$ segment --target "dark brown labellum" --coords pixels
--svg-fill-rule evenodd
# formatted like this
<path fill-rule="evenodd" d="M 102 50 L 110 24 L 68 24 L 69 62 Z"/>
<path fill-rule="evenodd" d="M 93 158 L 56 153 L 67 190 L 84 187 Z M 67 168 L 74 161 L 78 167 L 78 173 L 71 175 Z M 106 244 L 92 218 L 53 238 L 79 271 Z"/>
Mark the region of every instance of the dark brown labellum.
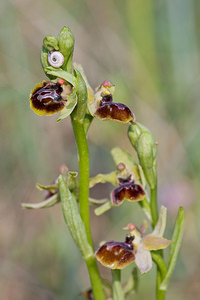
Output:
<path fill-rule="evenodd" d="M 44 82 L 42 87 L 36 88 L 33 92 L 30 99 L 32 103 L 32 107 L 36 112 L 40 111 L 44 113 L 49 114 L 62 110 L 65 105 L 66 101 L 62 98 L 61 94 L 63 90 L 60 84 L 56 83 L 48 82 Z"/>
<path fill-rule="evenodd" d="M 128 182 L 120 185 L 120 186 L 113 190 L 111 196 L 112 204 L 115 206 L 121 205 L 124 200 L 132 201 L 131 202 L 143 200 L 145 196 L 145 192 L 142 186 L 137 184 L 136 184 L 132 181 L 133 182 Z"/>
<path fill-rule="evenodd" d="M 97 250 L 95 255 L 98 260 L 105 266 L 112 269 L 121 269 L 125 267 L 131 263 L 135 260 L 135 254 L 133 250 L 133 245 L 125 242 L 124 242 L 111 241 L 106 243 Z"/>
<path fill-rule="evenodd" d="M 116 121 L 122 123 L 127 123 L 131 121 L 134 121 L 134 116 L 129 108 L 125 105 L 120 103 L 115 103 L 109 102 L 107 103 L 102 103 L 102 104 L 96 111 L 95 116 L 102 120 L 111 120 Z"/>

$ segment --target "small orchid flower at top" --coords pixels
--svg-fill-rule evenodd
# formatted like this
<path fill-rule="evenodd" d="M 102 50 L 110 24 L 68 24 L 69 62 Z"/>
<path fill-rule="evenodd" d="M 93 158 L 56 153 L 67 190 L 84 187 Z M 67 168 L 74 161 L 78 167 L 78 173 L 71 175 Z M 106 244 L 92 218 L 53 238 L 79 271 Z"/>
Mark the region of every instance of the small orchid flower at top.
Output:
<path fill-rule="evenodd" d="M 72 72 L 72 61 L 74 46 L 74 38 L 72 33 L 69 28 L 63 27 L 57 38 L 51 35 L 44 37 L 41 53 L 41 63 L 44 71 L 50 81 L 43 81 L 36 85 L 34 89 L 31 92 L 29 100 L 31 109 L 37 114 L 41 116 L 49 116 L 62 111 L 58 121 L 68 116 L 74 109 L 78 103 L 81 102 L 81 107 L 84 107 L 84 113 L 87 105 L 87 89 L 84 81 L 80 73 L 75 67 Z M 82 97 L 80 101 L 80 90 Z M 84 98 L 85 104 L 82 100 Z"/>
<path fill-rule="evenodd" d="M 150 251 L 162 249 L 167 248 L 172 241 L 166 239 L 162 237 L 165 229 L 166 223 L 166 215 L 167 211 L 165 207 L 162 206 L 160 212 L 159 220 L 153 232 L 149 234 L 144 235 L 147 229 L 147 222 L 144 221 L 139 230 L 133 223 L 129 223 L 124 229 L 130 230 L 129 234 L 126 237 L 124 242 L 111 241 L 105 243 L 96 251 L 95 255 L 98 261 L 103 265 L 108 268 L 113 269 L 122 269 L 124 268 L 133 262 L 135 262 L 142 275 L 143 274 L 151 270 L 152 266 L 152 259 Z"/>

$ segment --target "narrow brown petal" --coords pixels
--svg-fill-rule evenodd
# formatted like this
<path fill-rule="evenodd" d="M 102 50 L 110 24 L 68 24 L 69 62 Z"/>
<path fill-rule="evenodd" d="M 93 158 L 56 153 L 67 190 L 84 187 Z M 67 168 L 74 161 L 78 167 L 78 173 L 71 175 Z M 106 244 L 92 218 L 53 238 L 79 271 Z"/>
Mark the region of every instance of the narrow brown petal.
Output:
<path fill-rule="evenodd" d="M 116 103 L 108 102 L 110 103 L 106 103 L 101 106 L 96 110 L 95 115 L 98 118 L 102 120 L 111 120 L 122 123 L 127 123 L 131 121 L 134 122 L 134 116 L 131 111 L 126 105 L 120 103 Z"/>
<path fill-rule="evenodd" d="M 112 205 L 117 206 L 123 203 L 124 200 L 127 200 L 132 202 L 137 201 L 143 200 L 145 196 L 145 192 L 142 186 L 138 184 L 135 184 L 132 180 L 132 182 L 125 183 L 121 185 L 112 191 L 111 196 Z"/>
<path fill-rule="evenodd" d="M 133 246 L 131 243 L 119 242 L 115 241 L 111 241 L 106 243 L 102 246 L 96 251 L 95 255 L 98 261 L 103 265 L 111 269 L 122 269 L 124 268 L 135 260 L 135 255 L 134 251 Z"/>

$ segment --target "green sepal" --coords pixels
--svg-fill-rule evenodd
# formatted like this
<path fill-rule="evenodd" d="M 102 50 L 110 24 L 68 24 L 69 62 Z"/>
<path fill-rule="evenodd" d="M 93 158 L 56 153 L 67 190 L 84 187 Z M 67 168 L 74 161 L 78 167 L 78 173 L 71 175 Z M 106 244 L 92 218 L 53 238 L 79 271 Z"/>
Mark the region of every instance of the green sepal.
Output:
<path fill-rule="evenodd" d="M 85 82 L 81 74 L 78 69 L 74 69 L 74 75 L 76 79 L 76 84 L 77 102 L 77 108 L 76 115 L 75 119 L 78 121 L 83 122 L 84 118 L 86 113 L 88 96 L 87 91 L 87 87 Z"/>
<path fill-rule="evenodd" d="M 26 209 L 35 209 L 48 208 L 53 206 L 59 202 L 60 202 L 60 198 L 58 194 L 59 193 L 57 193 L 53 195 L 46 200 L 43 201 L 38 203 L 22 203 L 21 206 Z"/>
<path fill-rule="evenodd" d="M 73 66 L 74 70 L 79 71 L 87 87 L 87 89 L 90 89 L 91 91 L 92 93 L 93 91 L 89 83 L 85 73 L 82 66 L 80 64 L 74 63 L 73 62 Z"/>
<path fill-rule="evenodd" d="M 46 70 L 44 70 L 48 77 L 49 75 L 52 76 L 53 76 L 57 78 L 58 79 L 60 78 L 65 80 L 65 81 L 69 83 L 73 86 L 75 87 L 76 85 L 76 80 L 74 76 L 70 73 L 60 68 L 55 68 L 51 66 L 49 66 L 44 69 Z"/>
<path fill-rule="evenodd" d="M 49 51 L 50 51 L 57 50 L 55 51 L 59 50 L 58 42 L 56 38 L 53 36 L 50 35 L 46 36 L 43 40 L 43 47 Z"/>
<path fill-rule="evenodd" d="M 116 165 L 121 164 L 119 163 L 124 163 L 126 167 L 129 171 L 134 172 L 136 178 L 139 178 L 139 175 L 138 168 L 131 154 L 126 151 L 121 149 L 122 148 L 116 147 L 111 150 L 111 154 Z"/>
<path fill-rule="evenodd" d="M 67 97 L 67 101 L 66 105 L 62 111 L 61 112 L 58 118 L 57 117 L 57 122 L 58 122 L 63 119 L 70 115 L 71 113 L 74 109 L 77 103 L 77 97 L 75 87 L 74 87 L 71 94 Z"/>
<path fill-rule="evenodd" d="M 58 47 L 58 43 L 57 39 L 53 36 L 49 36 L 51 35 L 44 37 L 43 44 L 41 50 L 40 56 L 41 64 L 45 73 L 47 77 L 51 80 L 55 79 L 55 76 L 48 74 L 45 69 L 50 66 L 48 60 L 48 52 L 54 50 L 58 51 L 56 50 L 60 49 Z"/>
<path fill-rule="evenodd" d="M 138 123 L 133 124 L 135 125 L 130 125 L 128 131 L 128 136 L 130 141 L 132 145 L 136 151 L 138 156 L 139 162 L 143 170 L 146 179 L 151 189 L 154 189 L 156 185 L 157 180 L 156 163 L 156 156 L 157 152 L 156 145 L 151 133 L 150 132 L 146 127 Z"/>
<path fill-rule="evenodd" d="M 68 27 L 64 26 L 61 30 L 58 35 L 58 42 L 59 50 L 64 56 L 64 64 L 62 65 L 62 69 L 66 71 L 71 73 L 72 69 L 72 60 L 74 48 L 74 37 L 71 31 Z"/>
<path fill-rule="evenodd" d="M 51 80 L 55 79 L 55 76 L 53 76 L 47 73 L 47 71 L 45 70 L 48 66 L 49 68 L 48 57 L 48 50 L 43 46 L 42 46 L 40 55 L 40 59 L 42 67 L 47 77 Z"/>
<path fill-rule="evenodd" d="M 58 190 L 58 184 L 56 183 L 48 185 L 43 185 L 39 183 L 36 183 L 36 185 L 37 189 L 41 191 L 45 190 L 51 192 L 53 194 L 57 192 Z"/>
<path fill-rule="evenodd" d="M 60 175 L 58 180 L 59 184 L 59 193 L 61 201 L 64 218 L 72 237 L 80 250 L 81 251 L 84 258 L 86 260 L 94 254 L 92 249 L 88 242 L 86 233 L 85 226 L 81 218 L 75 196 L 70 191 L 62 175 Z"/>
<path fill-rule="evenodd" d="M 95 215 L 99 216 L 101 215 L 113 207 L 111 202 L 112 201 L 108 200 L 106 202 L 94 210 L 95 214 Z"/>
<path fill-rule="evenodd" d="M 99 199 L 97 199 L 89 197 L 89 203 L 92 205 L 101 205 L 107 202 L 109 200 L 107 198 Z"/>
<path fill-rule="evenodd" d="M 111 172 L 106 174 L 101 174 L 101 173 L 96 175 L 96 176 L 90 178 L 89 185 L 90 188 L 94 187 L 96 184 L 100 183 L 104 183 L 109 182 L 115 186 L 117 185 L 117 176 L 118 172 L 116 171 Z"/>
<path fill-rule="evenodd" d="M 183 207 L 180 207 L 178 212 L 174 228 L 173 232 L 172 241 L 170 249 L 168 264 L 167 268 L 167 272 L 165 277 L 160 286 L 160 289 L 163 290 L 167 290 L 168 285 L 170 280 L 170 278 L 174 270 L 178 256 L 182 240 L 183 236 L 185 220 L 185 211 Z"/>

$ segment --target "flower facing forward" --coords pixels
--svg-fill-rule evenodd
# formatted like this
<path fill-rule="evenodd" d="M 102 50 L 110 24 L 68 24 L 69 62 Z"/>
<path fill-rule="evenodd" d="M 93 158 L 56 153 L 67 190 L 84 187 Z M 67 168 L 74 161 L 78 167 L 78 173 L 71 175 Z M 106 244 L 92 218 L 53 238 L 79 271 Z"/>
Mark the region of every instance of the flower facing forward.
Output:
<path fill-rule="evenodd" d="M 129 234 L 126 237 L 124 242 L 111 241 L 105 243 L 96 251 L 95 255 L 98 261 L 103 265 L 111 269 L 122 269 L 124 268 L 133 262 L 135 262 L 142 275 L 143 274 L 151 270 L 152 266 L 152 259 L 150 251 L 162 249 L 166 248 L 172 242 L 162 237 L 165 229 L 166 221 L 166 207 L 161 207 L 159 219 L 157 224 L 153 232 L 149 234 L 145 235 L 144 234 L 147 228 L 147 224 L 145 221 L 138 230 L 133 223 L 129 223 L 124 229 L 130 230 Z"/>
<path fill-rule="evenodd" d="M 41 116 L 41 115 L 48 116 L 56 113 L 59 112 L 65 108 L 67 104 L 68 99 L 67 101 L 68 96 L 72 93 L 72 85 L 68 84 L 65 84 L 63 80 L 58 80 L 57 83 L 51 82 L 43 81 L 37 84 L 33 90 L 31 91 L 30 98 L 30 106 L 33 111 L 37 114 Z"/>
<path fill-rule="evenodd" d="M 118 174 L 117 177 L 118 188 L 117 186 L 111 193 L 111 201 L 113 206 L 118 206 L 120 205 L 126 200 L 130 202 L 135 202 L 143 200 L 145 198 L 146 194 L 142 186 L 143 185 L 137 184 L 135 182 L 135 175 L 127 169 L 124 163 L 121 163 L 117 165 Z"/>

